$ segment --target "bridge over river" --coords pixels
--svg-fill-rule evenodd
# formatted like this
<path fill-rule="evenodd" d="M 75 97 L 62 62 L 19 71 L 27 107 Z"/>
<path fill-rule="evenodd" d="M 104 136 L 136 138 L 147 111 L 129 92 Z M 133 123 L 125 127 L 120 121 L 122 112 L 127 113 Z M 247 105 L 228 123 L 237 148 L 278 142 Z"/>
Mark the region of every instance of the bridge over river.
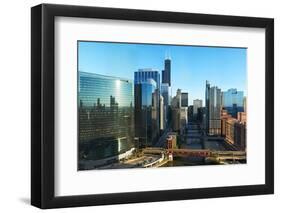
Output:
<path fill-rule="evenodd" d="M 174 149 L 156 148 L 150 147 L 152 148 L 146 148 L 142 150 L 143 154 L 163 154 L 168 158 L 169 155 L 172 155 L 174 157 L 205 157 L 214 158 L 218 160 L 246 160 L 246 152 L 244 151 L 217 151 L 206 149 Z"/>

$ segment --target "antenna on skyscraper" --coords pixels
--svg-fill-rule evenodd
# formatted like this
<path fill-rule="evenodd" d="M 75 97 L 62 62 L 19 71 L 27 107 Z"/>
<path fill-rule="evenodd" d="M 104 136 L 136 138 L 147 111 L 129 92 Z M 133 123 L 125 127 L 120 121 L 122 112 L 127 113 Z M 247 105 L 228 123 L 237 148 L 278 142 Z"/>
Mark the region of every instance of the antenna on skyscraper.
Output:
<path fill-rule="evenodd" d="M 166 49 L 165 54 L 165 60 L 168 60 L 166 59 L 171 60 L 171 56 L 170 51 L 167 51 Z"/>

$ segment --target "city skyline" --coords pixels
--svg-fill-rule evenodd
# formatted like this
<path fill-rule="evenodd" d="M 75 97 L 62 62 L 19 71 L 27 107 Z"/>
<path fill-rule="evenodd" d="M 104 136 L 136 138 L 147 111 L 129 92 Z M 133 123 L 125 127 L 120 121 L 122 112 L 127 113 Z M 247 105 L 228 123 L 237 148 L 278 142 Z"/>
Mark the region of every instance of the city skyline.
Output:
<path fill-rule="evenodd" d="M 205 81 L 208 80 L 214 85 L 218 85 L 223 91 L 233 88 L 244 91 L 245 96 L 247 95 L 246 74 L 246 48 L 240 48 L 213 47 L 191 46 L 168 45 L 156 44 L 142 44 L 122 43 L 100 42 L 90 42 L 78 41 L 78 48 L 79 60 L 78 67 L 79 71 L 94 73 L 112 76 L 117 76 L 128 79 L 133 80 L 135 71 L 148 68 L 157 70 L 161 76 L 164 66 L 164 59 L 168 57 L 171 58 L 171 74 L 172 96 L 175 96 L 177 88 L 189 93 L 189 97 L 190 103 L 197 99 L 202 99 L 205 106 L 204 93 L 205 95 Z M 109 52 L 112 54 L 107 54 Z"/>
<path fill-rule="evenodd" d="M 246 49 L 235 48 L 204 47 L 149 44 L 137 44 L 101 42 L 79 42 L 78 49 L 78 73 L 79 82 L 78 86 L 79 134 L 79 159 L 78 166 L 79 170 L 125 168 L 139 168 L 203 165 L 235 164 L 246 163 L 246 125 L 247 121 L 246 104 Z"/>

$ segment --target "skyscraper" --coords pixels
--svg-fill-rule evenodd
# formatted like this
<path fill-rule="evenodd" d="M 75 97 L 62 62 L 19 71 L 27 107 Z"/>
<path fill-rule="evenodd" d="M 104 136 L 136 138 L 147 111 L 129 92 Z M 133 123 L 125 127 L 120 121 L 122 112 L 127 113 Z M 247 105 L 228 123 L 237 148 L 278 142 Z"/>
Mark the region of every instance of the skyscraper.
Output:
<path fill-rule="evenodd" d="M 248 113 L 247 112 L 247 97 L 244 97 L 243 100 L 243 106 L 244 112 Z"/>
<path fill-rule="evenodd" d="M 209 97 L 210 89 L 210 85 L 209 81 L 206 81 L 205 90 L 205 113 L 204 124 L 206 133 L 208 134 L 209 130 Z M 192 114 L 193 116 L 193 113 Z"/>
<path fill-rule="evenodd" d="M 196 120 L 198 113 L 198 109 L 201 108 L 202 108 L 203 104 L 202 100 L 198 99 L 194 99 L 196 100 L 193 100 L 193 115 Z"/>
<path fill-rule="evenodd" d="M 165 126 L 167 126 L 170 121 L 170 120 L 171 115 L 170 117 L 171 112 L 170 107 L 171 99 L 170 101 L 171 97 L 170 99 L 171 93 L 171 88 L 168 83 L 162 83 L 161 86 L 161 95 L 163 96 L 164 112 L 164 118 Z"/>
<path fill-rule="evenodd" d="M 133 86 L 131 81 L 126 79 L 83 72 L 79 72 L 79 87 L 78 92 L 79 104 L 78 108 L 79 114 L 79 169 L 90 169 L 105 164 L 109 161 L 120 160 L 120 155 L 129 152 L 133 149 L 134 128 L 133 97 Z"/>
<path fill-rule="evenodd" d="M 164 130 L 166 125 L 165 110 L 164 103 L 164 99 L 162 95 L 160 95 L 159 112 L 160 110 L 160 128 L 159 126 L 160 130 L 164 131 L 162 130 Z"/>
<path fill-rule="evenodd" d="M 172 100 L 171 105 L 173 108 L 180 108 L 181 106 L 181 91 L 182 90 L 178 89 L 176 95 Z"/>
<path fill-rule="evenodd" d="M 161 86 L 161 94 L 163 97 L 164 105 L 166 106 L 170 105 L 171 99 L 170 101 L 170 97 L 171 93 L 170 88 L 168 84 L 169 83 L 162 83 Z"/>
<path fill-rule="evenodd" d="M 188 118 L 187 120 L 188 116 L 188 93 L 186 92 L 181 92 L 181 106 L 183 109 L 181 110 L 182 118 L 183 116 L 186 118 L 184 118 L 186 121 L 187 123 Z M 186 115 L 183 114 L 186 113 Z"/>
<path fill-rule="evenodd" d="M 206 103 L 206 117 L 205 124 L 206 130 L 208 135 L 220 135 L 221 133 L 221 125 L 220 114 L 222 105 L 221 102 L 221 89 L 220 89 L 216 86 L 210 87 L 210 85 L 208 81 L 206 81 L 206 89 L 205 93 Z"/>
<path fill-rule="evenodd" d="M 243 123 L 232 117 L 226 119 L 225 134 L 225 138 L 227 143 L 234 145 L 237 149 L 241 150 L 245 150 L 246 146 L 246 123 Z"/>
<path fill-rule="evenodd" d="M 171 86 L 171 61 L 168 57 L 166 60 L 165 58 L 164 65 L 164 70 L 162 70 L 162 83 L 168 83 L 169 86 Z"/>
<path fill-rule="evenodd" d="M 232 89 L 228 89 L 227 91 L 222 92 L 222 107 L 228 111 L 228 113 L 232 115 L 232 117 L 233 117 L 237 118 L 237 114 L 238 112 L 242 112 L 244 111 L 243 102 L 244 96 L 244 92 L 242 91 L 237 91 L 237 89 L 233 88 Z"/>
<path fill-rule="evenodd" d="M 160 90 L 160 75 L 158 71 L 150 68 L 145 68 L 147 69 L 140 69 L 134 73 L 134 83 L 136 84 L 140 83 L 145 82 L 149 79 L 153 79 L 156 83 L 156 88 Z"/>
<path fill-rule="evenodd" d="M 172 127 L 173 131 L 181 131 L 186 127 L 188 119 L 188 107 L 182 107 L 181 102 L 182 104 L 182 96 L 181 91 L 179 88 L 175 97 L 173 97 L 171 104 L 171 111 Z"/>
<path fill-rule="evenodd" d="M 148 79 L 146 80 L 135 84 L 135 91 L 134 89 L 135 99 L 135 137 L 138 138 L 139 143 L 138 147 L 144 147 L 153 145 L 157 141 L 159 134 L 159 97 L 160 97 L 156 82 L 152 79 Z"/>
<path fill-rule="evenodd" d="M 188 107 L 188 93 L 186 92 L 182 92 L 181 95 L 181 106 L 184 107 Z"/>

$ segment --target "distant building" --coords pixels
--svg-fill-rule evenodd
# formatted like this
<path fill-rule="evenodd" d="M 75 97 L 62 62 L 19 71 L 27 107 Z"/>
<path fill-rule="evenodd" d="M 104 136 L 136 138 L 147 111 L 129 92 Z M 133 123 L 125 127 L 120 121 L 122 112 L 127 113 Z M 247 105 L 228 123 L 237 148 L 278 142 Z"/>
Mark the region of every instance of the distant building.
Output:
<path fill-rule="evenodd" d="M 180 131 L 181 124 L 180 120 L 181 114 L 180 108 L 173 108 L 172 106 L 171 111 L 171 126 L 173 131 Z"/>
<path fill-rule="evenodd" d="M 78 108 L 79 118 L 79 131 L 78 135 L 79 139 L 78 147 L 79 151 L 79 169 L 91 169 L 102 164 L 106 164 L 110 161 L 116 161 L 120 160 L 124 153 L 129 152 L 134 146 L 134 130 L 133 85 L 130 80 L 84 72 L 79 72 L 79 81 L 78 96 L 79 104 Z"/>
<path fill-rule="evenodd" d="M 189 105 L 188 110 L 188 119 L 189 121 L 193 120 L 193 105 Z"/>
<path fill-rule="evenodd" d="M 186 92 L 182 92 L 181 95 L 181 106 L 184 107 L 188 107 L 188 93 Z"/>
<path fill-rule="evenodd" d="M 232 117 L 238 118 L 237 117 L 237 113 L 239 112 L 243 112 L 244 110 L 244 106 L 243 108 L 244 102 L 244 95 L 243 91 L 236 91 L 238 90 L 233 88 L 221 93 L 222 94 L 222 107 L 228 111 L 228 113 L 232 115 Z"/>
<path fill-rule="evenodd" d="M 216 86 L 210 87 L 210 85 L 208 81 L 206 81 L 205 98 L 206 108 L 205 127 L 208 135 L 220 135 L 221 133 L 221 128 L 220 111 L 222 106 L 221 101 L 221 89 L 220 89 Z"/>
<path fill-rule="evenodd" d="M 164 112 L 164 118 L 165 126 L 167 126 L 171 116 L 170 115 L 170 107 L 169 107 L 171 102 L 170 98 L 171 92 L 171 88 L 168 83 L 162 83 L 161 86 L 161 94 L 163 98 Z"/>
<path fill-rule="evenodd" d="M 204 115 L 205 111 L 205 107 L 201 107 L 197 109 L 198 112 L 197 117 L 197 121 L 199 121 L 200 125 L 203 125 Z M 203 126 L 200 127 L 203 128 Z"/>
<path fill-rule="evenodd" d="M 154 70 L 150 68 L 145 68 L 147 69 L 140 69 L 134 73 L 134 83 L 137 84 L 144 82 L 145 82 L 149 79 L 153 79 L 156 83 L 156 88 L 160 90 L 160 75 L 158 71 L 159 70 Z"/>
<path fill-rule="evenodd" d="M 171 60 L 167 58 L 166 60 L 165 58 L 164 65 L 164 70 L 162 72 L 162 83 L 167 83 L 170 87 L 171 85 Z"/>
<path fill-rule="evenodd" d="M 188 107 L 181 107 L 180 110 L 180 131 L 183 132 L 185 127 L 187 126 L 188 120 Z"/>
<path fill-rule="evenodd" d="M 247 112 L 247 97 L 244 97 L 243 100 L 243 104 L 244 112 L 248 113 Z"/>
<path fill-rule="evenodd" d="M 172 99 L 171 105 L 171 109 L 172 115 L 171 113 L 172 127 L 173 131 L 180 131 L 187 125 L 188 117 L 188 107 L 182 107 L 181 105 L 182 101 L 181 90 L 179 89 L 178 88 L 176 96 Z"/>
<path fill-rule="evenodd" d="M 171 89 L 168 84 L 169 83 L 162 83 L 161 86 L 161 94 L 163 97 L 164 101 L 164 105 L 166 106 L 170 105 L 171 100 L 170 99 L 171 93 Z"/>
<path fill-rule="evenodd" d="M 160 133 L 160 91 L 159 89 L 155 89 L 155 90 L 152 94 L 152 129 L 153 133 L 152 134 L 155 139 L 153 139 L 153 145 L 158 140 Z"/>
<path fill-rule="evenodd" d="M 194 101 L 193 99 L 193 117 L 197 120 L 198 113 L 198 109 L 202 108 L 203 106 L 203 101 L 199 99 L 195 99 Z"/>
<path fill-rule="evenodd" d="M 162 130 L 164 130 L 166 125 L 165 114 L 164 100 L 162 95 L 160 95 L 160 108 L 159 106 L 160 110 L 160 130 L 164 131 Z"/>
<path fill-rule="evenodd" d="M 178 89 L 176 95 L 172 100 L 171 102 L 171 106 L 174 108 L 180 108 L 181 106 L 181 91 L 182 90 Z"/>
<path fill-rule="evenodd" d="M 188 93 L 186 92 L 181 92 L 181 107 L 184 108 L 185 108 L 186 113 L 185 118 L 186 116 L 186 123 L 188 120 Z"/>

